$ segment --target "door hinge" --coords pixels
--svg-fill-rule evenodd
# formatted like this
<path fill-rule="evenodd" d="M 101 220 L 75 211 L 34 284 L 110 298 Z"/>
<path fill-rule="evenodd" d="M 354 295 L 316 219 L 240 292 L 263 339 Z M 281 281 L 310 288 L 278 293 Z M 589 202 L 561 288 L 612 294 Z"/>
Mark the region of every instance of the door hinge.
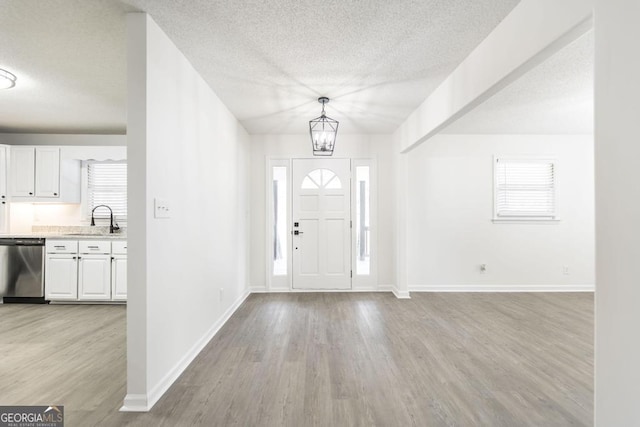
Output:
<path fill-rule="evenodd" d="M 354 228 L 352 227 L 353 223 L 352 225 L 352 220 L 350 220 L 350 228 Z"/>
<path fill-rule="evenodd" d="M 353 272 L 351 269 L 350 274 L 351 279 L 353 276 Z"/>

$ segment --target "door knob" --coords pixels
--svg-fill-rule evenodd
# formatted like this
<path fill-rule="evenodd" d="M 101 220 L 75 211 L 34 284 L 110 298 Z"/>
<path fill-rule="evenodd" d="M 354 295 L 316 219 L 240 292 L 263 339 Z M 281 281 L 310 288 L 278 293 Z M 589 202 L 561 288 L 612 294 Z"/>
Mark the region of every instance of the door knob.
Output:
<path fill-rule="evenodd" d="M 304 233 L 298 230 L 294 230 L 294 235 L 297 235 L 304 234 Z"/>

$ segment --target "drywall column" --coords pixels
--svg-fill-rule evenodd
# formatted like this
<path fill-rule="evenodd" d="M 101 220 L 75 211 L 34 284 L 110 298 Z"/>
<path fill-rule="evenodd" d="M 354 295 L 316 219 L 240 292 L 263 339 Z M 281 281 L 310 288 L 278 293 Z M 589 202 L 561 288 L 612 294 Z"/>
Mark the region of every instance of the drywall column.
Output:
<path fill-rule="evenodd" d="M 596 67 L 595 72 L 595 161 L 596 191 L 596 295 L 595 418 L 597 426 L 640 426 L 640 336 L 638 329 L 640 322 L 640 188 L 640 87 L 640 53 L 637 42 L 640 38 L 640 27 L 637 21 L 640 14 L 640 3 L 626 0 L 597 0 L 595 12 Z"/>
<path fill-rule="evenodd" d="M 147 240 L 147 211 L 146 206 L 147 178 L 147 159 L 146 74 L 147 63 L 146 46 L 146 14 L 128 14 L 127 19 L 128 42 L 127 47 L 128 75 L 128 115 L 127 138 L 128 190 L 128 255 L 129 267 L 127 271 L 128 291 L 127 300 L 127 395 L 124 402 L 125 409 L 133 411 L 143 411 L 147 409 L 147 254 L 146 246 Z"/>
<path fill-rule="evenodd" d="M 247 296 L 246 281 L 247 183 L 248 135 L 231 113 L 161 28 L 146 14 L 128 15 L 129 39 L 129 90 L 128 121 L 129 143 L 129 195 L 131 220 L 129 226 L 129 259 L 128 356 L 129 382 L 123 410 L 147 410 L 152 407 L 220 328 Z"/>
<path fill-rule="evenodd" d="M 399 151 L 398 138 L 394 138 L 394 159 L 396 208 L 395 215 L 395 228 L 396 232 L 395 249 L 395 266 L 396 276 L 393 291 L 397 298 L 405 299 L 410 298 L 408 287 L 408 265 L 407 248 L 408 244 L 407 239 L 407 231 L 408 183 L 408 161 L 407 154 L 404 154 Z"/>

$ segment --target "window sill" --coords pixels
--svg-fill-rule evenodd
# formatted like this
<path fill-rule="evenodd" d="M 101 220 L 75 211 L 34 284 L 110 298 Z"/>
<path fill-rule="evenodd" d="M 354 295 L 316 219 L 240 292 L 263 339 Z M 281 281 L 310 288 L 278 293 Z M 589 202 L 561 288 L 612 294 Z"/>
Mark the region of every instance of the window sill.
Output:
<path fill-rule="evenodd" d="M 547 224 L 549 225 L 554 224 L 558 224 L 562 220 L 555 218 L 493 218 L 492 221 L 494 223 L 530 224 Z"/>

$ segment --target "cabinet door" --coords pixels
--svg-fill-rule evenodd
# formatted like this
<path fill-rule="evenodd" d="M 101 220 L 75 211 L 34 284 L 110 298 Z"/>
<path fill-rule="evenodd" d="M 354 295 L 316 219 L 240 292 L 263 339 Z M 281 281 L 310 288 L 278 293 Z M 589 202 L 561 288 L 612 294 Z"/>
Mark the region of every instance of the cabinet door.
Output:
<path fill-rule="evenodd" d="M 126 301 L 127 297 L 127 255 L 114 255 L 112 258 L 112 272 L 111 276 L 112 284 L 112 300 Z"/>
<path fill-rule="evenodd" d="M 34 147 L 11 147 L 10 152 L 10 181 L 11 195 L 15 197 L 34 197 L 35 187 L 35 151 Z"/>
<path fill-rule="evenodd" d="M 110 266 L 111 260 L 109 255 L 79 255 L 78 280 L 78 284 L 79 300 L 111 300 L 111 270 Z"/>
<path fill-rule="evenodd" d="M 45 275 L 45 296 L 47 300 L 77 300 L 78 294 L 78 263 L 76 255 L 66 254 L 49 254 L 46 256 Z"/>
<path fill-rule="evenodd" d="M 57 147 L 35 147 L 35 197 L 59 197 L 60 185 L 60 149 Z"/>

